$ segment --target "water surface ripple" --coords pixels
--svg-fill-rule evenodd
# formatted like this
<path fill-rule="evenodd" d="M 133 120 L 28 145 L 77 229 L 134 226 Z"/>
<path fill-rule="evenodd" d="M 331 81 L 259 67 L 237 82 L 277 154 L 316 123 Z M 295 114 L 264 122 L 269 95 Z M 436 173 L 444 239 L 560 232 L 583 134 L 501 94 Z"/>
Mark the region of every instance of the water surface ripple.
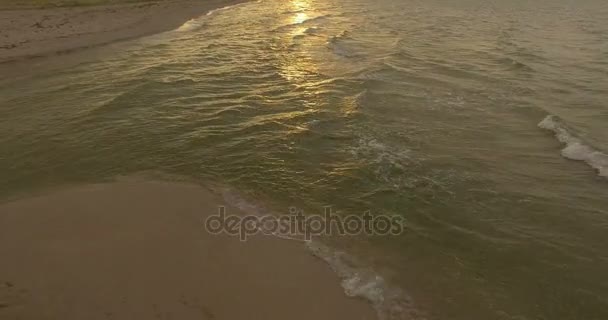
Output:
<path fill-rule="evenodd" d="M 298 206 L 312 213 L 329 204 L 344 214 L 376 213 L 402 215 L 408 220 L 408 230 L 402 237 L 330 239 L 333 247 L 344 249 L 381 275 L 388 288 L 399 288 L 408 301 L 407 310 L 386 306 L 388 298 L 368 295 L 386 309 L 386 319 L 608 319 L 608 129 L 608 5 L 602 1 L 460 1 L 268 0 L 243 4 L 190 21 L 177 30 L 133 42 L 99 60 L 3 84 L 0 88 L 0 191 L 4 196 L 65 183 L 88 182 L 146 171 L 160 171 L 201 181 L 221 181 L 238 193 L 251 195 L 276 209 Z"/>

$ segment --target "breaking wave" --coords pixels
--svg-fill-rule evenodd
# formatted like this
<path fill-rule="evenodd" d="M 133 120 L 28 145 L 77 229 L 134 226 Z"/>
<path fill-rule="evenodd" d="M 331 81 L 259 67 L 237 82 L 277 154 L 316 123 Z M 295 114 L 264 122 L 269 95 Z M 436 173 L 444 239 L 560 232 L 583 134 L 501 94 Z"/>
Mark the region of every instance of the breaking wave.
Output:
<path fill-rule="evenodd" d="M 246 2 L 244 3 L 239 3 L 232 5 L 230 5 L 212 10 L 211 10 L 205 15 L 209 16 L 214 14 L 218 12 L 224 11 L 229 9 L 244 5 L 246 4 Z M 258 0 L 257 2 L 259 2 Z"/>
<path fill-rule="evenodd" d="M 186 32 L 196 30 L 202 27 L 204 21 L 201 19 L 202 17 L 197 17 L 199 18 L 194 18 L 187 21 L 178 28 L 177 27 L 176 31 L 181 32 Z M 219 8 L 208 11 L 203 17 L 210 16 L 220 12 L 238 7 L 247 3 L 240 3 Z"/>
<path fill-rule="evenodd" d="M 608 177 L 608 156 L 600 151 L 595 149 L 587 144 L 581 139 L 576 136 L 560 118 L 554 115 L 549 115 L 537 125 L 541 128 L 554 132 L 556 138 L 565 145 L 561 152 L 562 156 L 571 160 L 584 161 L 593 168 L 597 170 L 599 176 Z"/>
<path fill-rule="evenodd" d="M 382 277 L 369 268 L 362 268 L 360 264 L 351 256 L 343 252 L 335 250 L 324 245 L 316 241 L 308 241 L 305 246 L 316 256 L 325 261 L 340 278 L 342 286 L 346 294 L 351 297 L 357 297 L 366 299 L 372 304 L 377 313 L 380 320 L 417 319 L 426 319 L 415 307 L 410 297 L 400 289 L 389 285 Z"/>
<path fill-rule="evenodd" d="M 305 241 L 305 247 L 315 256 L 325 261 L 340 279 L 346 296 L 363 298 L 372 304 L 380 320 L 425 319 L 420 311 L 415 308 L 411 298 L 401 289 L 390 285 L 379 275 L 370 268 L 366 267 L 352 256 L 346 253 L 327 246 L 318 241 Z M 260 204 L 254 203 L 246 198 L 243 194 L 230 188 L 220 187 L 219 191 L 226 202 L 247 213 L 259 216 L 271 213 L 271 210 Z M 294 239 L 278 236 L 279 238 L 289 240 L 298 240 Z"/>

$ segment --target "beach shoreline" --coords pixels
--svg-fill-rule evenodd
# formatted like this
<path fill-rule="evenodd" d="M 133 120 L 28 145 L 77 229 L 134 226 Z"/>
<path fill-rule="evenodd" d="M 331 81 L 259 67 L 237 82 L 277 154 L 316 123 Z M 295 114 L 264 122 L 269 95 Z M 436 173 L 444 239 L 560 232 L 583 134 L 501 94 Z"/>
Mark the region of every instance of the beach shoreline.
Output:
<path fill-rule="evenodd" d="M 174 0 L 170 1 L 149 1 L 132 3 L 90 6 L 82 6 L 17 9 L 13 8 L 0 10 L 0 65 L 14 64 L 36 58 L 63 54 L 160 33 L 178 28 L 189 20 L 203 15 L 214 9 L 246 2 L 242 0 L 213 0 L 207 1 L 185 0 Z"/>
<path fill-rule="evenodd" d="M 233 213 L 246 214 L 212 191 L 193 183 L 126 178 L 111 182 L 56 188 L 0 202 L 0 305 L 0 319 L 218 319 L 349 319 L 372 320 L 378 317 L 371 304 L 359 297 L 347 297 L 330 265 L 307 250 L 303 242 L 289 241 L 266 235 L 256 235 L 243 242 L 236 237 L 212 234 L 205 230 L 205 219 L 223 205 Z M 56 68 L 78 61 L 79 51 L 90 57 L 86 49 L 111 47 L 115 43 L 176 29 L 188 21 L 216 9 L 245 2 L 241 0 L 215 0 L 204 2 L 192 0 L 178 0 L 95 6 L 0 10 L 0 72 L 13 71 L 15 75 L 30 74 L 52 64 Z"/>
<path fill-rule="evenodd" d="M 212 234 L 205 230 L 205 218 L 217 211 L 218 206 L 224 206 L 234 213 L 241 212 L 213 192 L 195 184 L 127 179 L 114 182 L 73 187 L 6 203 L 0 205 L 0 286 L 0 319 L 134 319 L 138 318 L 219 319 L 377 319 L 374 309 L 363 299 L 346 297 L 338 279 L 328 264 L 308 253 L 303 242 L 282 240 L 272 236 L 257 235 L 244 242 L 235 237 Z"/>

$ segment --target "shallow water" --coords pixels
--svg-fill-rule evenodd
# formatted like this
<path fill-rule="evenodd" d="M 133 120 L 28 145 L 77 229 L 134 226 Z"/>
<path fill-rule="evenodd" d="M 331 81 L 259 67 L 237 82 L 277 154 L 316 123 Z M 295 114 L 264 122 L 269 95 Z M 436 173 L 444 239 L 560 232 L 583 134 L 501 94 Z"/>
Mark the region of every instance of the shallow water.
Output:
<path fill-rule="evenodd" d="M 409 230 L 401 237 L 333 239 L 332 246 L 358 257 L 358 268 L 371 268 L 383 277 L 382 286 L 359 286 L 384 292 L 355 292 L 368 297 L 398 292 L 408 301 L 400 312 L 382 303 L 384 318 L 475 319 L 604 319 L 608 317 L 608 133 L 608 6 L 604 1 L 461 1 L 268 0 L 231 7 L 191 21 L 175 31 L 139 40 L 100 60 L 3 84 L 0 88 L 0 192 L 7 196 L 32 189 L 68 183 L 94 181 L 146 171 L 160 171 L 202 181 L 221 181 L 238 193 L 254 195 L 273 208 L 301 207 L 312 213 L 328 205 L 345 214 L 375 213 L 403 215 Z"/>

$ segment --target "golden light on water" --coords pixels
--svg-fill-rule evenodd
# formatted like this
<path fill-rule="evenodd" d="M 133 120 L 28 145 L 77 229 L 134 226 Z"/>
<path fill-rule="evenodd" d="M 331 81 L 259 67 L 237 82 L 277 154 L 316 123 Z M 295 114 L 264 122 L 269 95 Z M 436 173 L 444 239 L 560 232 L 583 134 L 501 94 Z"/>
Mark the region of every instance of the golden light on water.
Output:
<path fill-rule="evenodd" d="M 307 12 L 306 14 L 306 10 L 310 8 L 310 4 L 308 1 L 304 0 L 292 0 L 291 4 L 293 8 L 294 9 L 292 10 L 296 12 L 294 16 L 293 15 L 292 23 L 297 24 L 303 23 L 305 21 L 309 18 Z"/>
<path fill-rule="evenodd" d="M 305 0 L 292 0 L 291 2 L 293 7 L 297 10 L 309 9 L 310 5 L 309 1 Z"/>
<path fill-rule="evenodd" d="M 309 37 L 306 36 L 307 28 L 316 26 L 307 24 L 296 26 L 304 23 L 316 14 L 314 9 L 310 0 L 292 0 L 286 4 L 287 10 L 290 14 L 285 22 L 292 27 L 284 34 L 283 41 L 283 51 L 280 58 L 281 63 L 280 68 L 280 72 L 283 77 L 301 88 L 313 88 L 318 80 L 316 76 L 318 73 L 318 66 L 314 58 L 311 54 L 310 48 L 319 44 L 315 42 L 321 38 Z M 308 98 L 315 104 L 313 91 L 308 93 L 312 95 Z"/>
<path fill-rule="evenodd" d="M 293 17 L 293 22 L 294 24 L 298 24 L 302 23 L 308 19 L 308 15 L 306 13 L 302 12 L 298 13 Z"/>

